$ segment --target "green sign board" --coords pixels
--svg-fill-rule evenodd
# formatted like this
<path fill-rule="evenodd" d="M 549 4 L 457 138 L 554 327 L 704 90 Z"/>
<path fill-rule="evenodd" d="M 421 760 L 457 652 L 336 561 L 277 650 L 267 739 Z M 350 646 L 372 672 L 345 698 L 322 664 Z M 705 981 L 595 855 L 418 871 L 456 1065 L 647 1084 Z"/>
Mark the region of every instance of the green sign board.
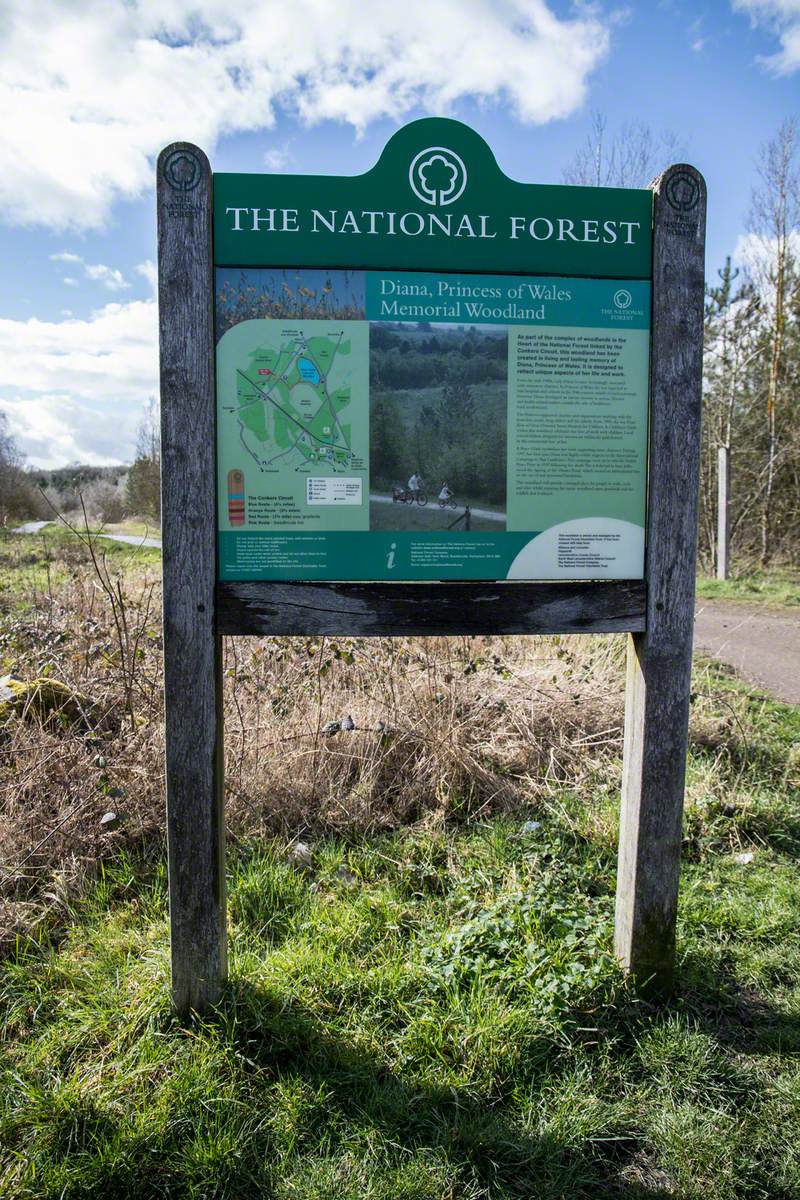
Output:
<path fill-rule="evenodd" d="M 218 525 L 221 580 L 391 580 L 643 578 L 647 444 L 652 192 L 531 185 L 506 179 L 480 136 L 457 121 L 424 119 L 397 131 L 371 172 L 355 177 L 214 175 L 214 256 L 216 272 Z"/>
<path fill-rule="evenodd" d="M 614 948 L 621 963 L 649 992 L 669 990 L 672 980 L 691 670 L 700 438 L 706 189 L 701 175 L 688 163 L 669 166 L 647 192 L 528 185 L 506 179 L 479 135 L 457 122 L 424 119 L 396 132 L 373 169 L 357 178 L 213 174 L 201 148 L 181 141 L 163 149 L 157 167 L 161 384 L 166 784 L 173 1000 L 182 1015 L 218 1003 L 226 973 L 223 636 L 375 637 L 630 633 Z"/>

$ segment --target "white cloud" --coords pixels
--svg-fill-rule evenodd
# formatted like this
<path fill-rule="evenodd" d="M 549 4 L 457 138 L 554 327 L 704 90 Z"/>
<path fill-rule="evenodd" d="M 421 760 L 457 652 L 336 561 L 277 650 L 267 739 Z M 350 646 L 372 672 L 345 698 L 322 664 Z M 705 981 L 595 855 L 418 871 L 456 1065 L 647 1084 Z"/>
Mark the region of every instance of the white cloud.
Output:
<path fill-rule="evenodd" d="M 776 239 L 756 233 L 750 232 L 739 235 L 732 256 L 735 265 L 743 268 L 751 278 L 757 291 L 765 302 L 769 304 L 774 294 L 772 283 L 774 281 L 777 261 L 778 244 Z M 792 230 L 787 241 L 787 249 L 790 259 L 795 263 L 800 262 L 800 232 Z"/>
<path fill-rule="evenodd" d="M 156 264 L 150 260 L 146 260 L 136 265 L 135 271 L 144 278 L 150 287 L 154 298 L 157 294 L 158 276 Z"/>
<path fill-rule="evenodd" d="M 12 396 L 7 399 L 0 399 L 0 410 L 7 414 L 11 431 L 18 445 L 24 449 L 28 463 L 37 467 L 50 468 L 77 461 L 91 465 L 101 465 L 119 461 L 118 457 L 109 458 L 89 447 L 82 435 L 81 425 L 82 411 L 71 396 L 58 393 L 44 393 L 33 399 L 21 396 Z"/>
<path fill-rule="evenodd" d="M 278 146 L 272 147 L 266 151 L 263 156 L 263 162 L 268 171 L 277 173 L 285 170 L 290 160 L 290 155 L 287 143 L 282 146 Z"/>
<path fill-rule="evenodd" d="M 86 264 L 82 257 L 72 252 L 62 251 L 49 256 L 50 260 L 75 264 L 82 264 L 85 278 L 93 282 L 98 282 L 108 290 L 113 292 L 128 289 L 131 285 L 124 277 L 121 271 L 103 264 Z M 77 285 L 77 279 L 70 277 L 64 277 L 64 283 L 73 286 Z"/>
<path fill-rule="evenodd" d="M 242 0 L 234 7 L 226 0 L 129 0 L 125 4 L 94 0 L 69 5 L 60 0 L 5 0 L 0 19 L 0 110 L 9 116 L 0 125 L 0 210 L 11 223 L 82 229 L 103 225 L 116 198 L 136 196 L 153 185 L 152 158 L 163 145 L 180 137 L 212 150 L 219 135 L 271 127 L 277 104 L 291 109 L 308 123 L 331 119 L 350 123 L 358 132 L 379 116 L 399 120 L 416 106 L 441 114 L 465 97 L 506 102 L 522 122 L 541 123 L 570 114 L 584 99 L 589 75 L 608 51 L 609 27 L 591 6 L 581 7 L 573 18 L 558 17 L 544 0 L 384 0 L 297 0 Z"/>
<path fill-rule="evenodd" d="M 75 277 L 64 276 L 63 279 L 63 283 L 67 286 L 78 286 L 78 281 Z"/>
<path fill-rule="evenodd" d="M 781 49 L 775 54 L 761 59 L 767 66 L 778 74 L 789 74 L 800 68 L 800 0 L 733 0 L 733 6 L 736 10 L 750 14 L 752 23 L 765 25 L 773 30 L 780 39 Z"/>
<path fill-rule="evenodd" d="M 87 318 L 53 321 L 0 319 L 0 408 L 8 414 L 11 431 L 32 464 L 45 467 L 77 460 L 89 463 L 129 461 L 134 451 L 136 432 L 147 397 L 158 393 L 157 364 L 157 308 L 153 300 L 110 303 Z"/>
<path fill-rule="evenodd" d="M 131 286 L 118 269 L 110 267 L 104 264 L 86 264 L 85 269 L 85 274 L 88 279 L 102 284 L 108 291 L 117 291 L 126 289 Z"/>

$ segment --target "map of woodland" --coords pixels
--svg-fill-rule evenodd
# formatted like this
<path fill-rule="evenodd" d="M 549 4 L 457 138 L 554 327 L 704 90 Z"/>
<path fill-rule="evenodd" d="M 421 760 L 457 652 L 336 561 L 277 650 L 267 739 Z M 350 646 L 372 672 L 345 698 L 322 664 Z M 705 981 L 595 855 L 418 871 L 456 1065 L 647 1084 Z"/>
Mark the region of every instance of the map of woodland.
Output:
<path fill-rule="evenodd" d="M 350 417 L 351 391 L 351 341 L 344 331 L 330 330 L 323 335 L 307 336 L 299 329 L 289 329 L 277 321 L 259 322 L 259 345 L 236 364 L 236 405 L 224 405 L 224 411 L 236 414 L 242 446 L 263 471 L 305 470 L 310 467 L 325 474 L 350 471 L 354 458 L 365 458 L 363 450 L 354 451 Z"/>

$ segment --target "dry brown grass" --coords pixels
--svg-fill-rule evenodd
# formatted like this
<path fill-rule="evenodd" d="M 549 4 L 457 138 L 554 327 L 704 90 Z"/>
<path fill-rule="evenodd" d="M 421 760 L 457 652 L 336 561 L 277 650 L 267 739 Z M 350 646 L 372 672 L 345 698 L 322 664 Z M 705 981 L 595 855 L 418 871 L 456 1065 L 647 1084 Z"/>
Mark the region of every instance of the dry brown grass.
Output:
<path fill-rule="evenodd" d="M 408 824 L 479 819 L 499 810 L 556 807 L 564 789 L 579 790 L 587 799 L 618 784 L 623 710 L 622 637 L 525 638 L 433 639 L 226 639 L 225 698 L 228 827 L 232 838 L 263 831 L 293 836 L 331 832 L 357 837 Z M 120 619 L 85 556 L 70 545 L 50 571 L 49 588 L 28 593 L 36 604 L 24 610 L 7 606 L 1 636 L 6 670 L 27 678 L 48 673 L 96 701 L 107 731 L 9 717 L 0 730 L 1 938 L 5 943 L 44 920 L 54 920 L 105 858 L 127 845 L 161 852 L 164 830 L 160 599 L 153 591 L 159 569 L 110 564 L 135 654 L 120 652 Z M 327 732 L 329 724 L 350 717 L 355 728 Z M 116 829 L 100 824 L 109 810 L 121 817 Z"/>
<path fill-rule="evenodd" d="M 619 693 L 619 647 L 603 639 L 582 639 L 582 646 L 553 639 L 287 639 L 246 639 L 227 645 L 228 691 L 226 709 L 229 790 L 232 812 L 246 822 L 249 814 L 287 832 L 312 828 L 366 835 L 409 822 L 479 818 L 499 809 L 534 802 L 567 785 L 582 783 L 598 760 L 618 753 L 622 709 Z M 356 728 L 326 734 L 326 726 L 349 717 Z"/>

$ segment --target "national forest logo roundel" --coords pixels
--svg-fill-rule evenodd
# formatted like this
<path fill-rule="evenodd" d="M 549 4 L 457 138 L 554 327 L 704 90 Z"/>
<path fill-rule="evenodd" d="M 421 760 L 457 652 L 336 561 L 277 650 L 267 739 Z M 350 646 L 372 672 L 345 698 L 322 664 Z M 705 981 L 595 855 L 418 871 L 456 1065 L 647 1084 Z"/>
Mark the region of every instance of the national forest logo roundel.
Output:
<path fill-rule="evenodd" d="M 463 194 L 467 181 L 467 169 L 460 156 L 448 148 L 435 146 L 420 151 L 412 160 L 409 170 L 409 181 L 414 194 L 426 204 L 443 206 L 451 204 Z"/>
<path fill-rule="evenodd" d="M 166 180 L 173 190 L 184 193 L 192 190 L 199 184 L 202 174 L 202 169 L 200 161 L 191 151 L 183 150 L 176 150 L 167 157 L 164 166 L 164 173 Z"/>
<path fill-rule="evenodd" d="M 679 171 L 670 178 L 667 184 L 666 191 L 668 202 L 675 211 L 682 213 L 687 213 L 694 209 L 699 200 L 700 189 L 696 179 L 687 171 Z"/>
<path fill-rule="evenodd" d="M 631 304 L 633 298 L 631 292 L 626 289 L 618 289 L 613 296 L 613 301 L 615 306 L 620 309 L 627 309 Z"/>

